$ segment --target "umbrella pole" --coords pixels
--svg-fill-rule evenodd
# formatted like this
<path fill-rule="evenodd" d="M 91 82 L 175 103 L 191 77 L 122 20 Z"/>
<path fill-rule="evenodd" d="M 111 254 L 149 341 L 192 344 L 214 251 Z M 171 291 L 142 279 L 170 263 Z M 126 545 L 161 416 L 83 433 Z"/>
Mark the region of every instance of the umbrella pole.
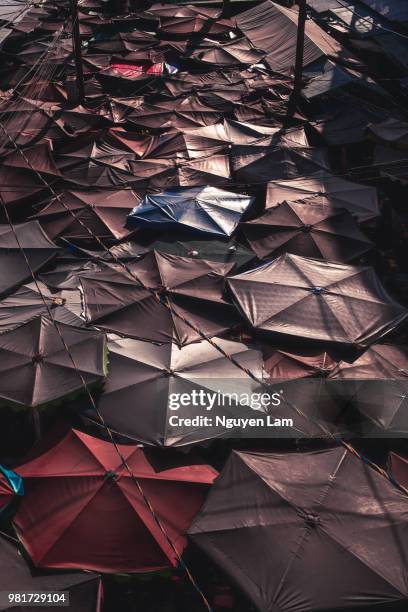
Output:
<path fill-rule="evenodd" d="M 305 32 L 306 12 L 307 5 L 306 0 L 297 0 L 298 8 L 299 6 L 298 15 L 297 34 L 296 55 L 294 73 L 294 83 L 292 92 L 288 106 L 288 116 L 291 117 L 295 112 L 300 97 L 302 86 L 303 65 Z"/>

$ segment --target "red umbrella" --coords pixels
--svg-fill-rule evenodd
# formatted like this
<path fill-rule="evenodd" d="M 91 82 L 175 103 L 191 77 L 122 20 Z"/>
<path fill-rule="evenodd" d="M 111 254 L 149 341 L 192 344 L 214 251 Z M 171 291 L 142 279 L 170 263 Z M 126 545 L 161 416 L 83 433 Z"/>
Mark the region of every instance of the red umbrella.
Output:
<path fill-rule="evenodd" d="M 36 565 L 41 567 L 86 569 L 107 572 L 136 572 L 156 570 L 177 565 L 177 558 L 141 495 L 135 482 L 124 466 L 113 445 L 72 429 L 62 440 L 47 452 L 18 468 L 20 474 L 25 480 L 26 495 L 15 517 L 15 525 L 19 537 Z M 136 446 L 120 446 L 120 450 L 179 554 L 186 544 L 185 533 L 204 500 L 208 488 L 217 473 L 207 465 L 186 464 L 156 472 L 142 449 Z"/>

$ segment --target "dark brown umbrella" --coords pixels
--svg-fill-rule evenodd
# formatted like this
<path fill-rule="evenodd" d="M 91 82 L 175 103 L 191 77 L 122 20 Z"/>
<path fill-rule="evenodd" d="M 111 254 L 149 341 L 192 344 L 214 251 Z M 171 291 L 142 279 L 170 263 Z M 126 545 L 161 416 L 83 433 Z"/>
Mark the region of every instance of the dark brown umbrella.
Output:
<path fill-rule="evenodd" d="M 9 224 L 5 225 L 0 225 L 0 295 L 7 293 L 28 279 L 32 281 L 32 273 L 35 273 L 51 261 L 56 255 L 59 249 L 49 238 L 37 221 L 26 221 L 28 222 L 14 225 L 14 232 Z"/>
<path fill-rule="evenodd" d="M 280 202 L 304 201 L 319 204 L 336 206 L 347 210 L 360 221 L 365 221 L 379 215 L 377 192 L 375 187 L 359 184 L 325 172 L 318 172 L 309 176 L 301 176 L 297 178 L 286 180 L 278 179 L 268 183 L 266 202 L 266 208 L 276 207 Z"/>
<path fill-rule="evenodd" d="M 133 274 L 132 276 L 119 269 L 111 269 L 105 272 L 95 273 L 92 278 L 87 277 L 81 279 L 87 321 L 100 328 L 134 338 L 149 340 L 155 342 L 175 342 L 184 344 L 201 339 L 199 334 L 173 314 L 148 291 L 142 288 L 134 278 L 141 279 L 146 286 L 155 290 L 175 311 L 185 317 L 208 336 L 213 336 L 229 329 L 237 323 L 233 308 L 225 299 L 223 295 L 225 277 L 234 269 L 234 264 L 227 264 L 174 256 L 154 251 L 146 255 L 141 261 L 129 264 Z"/>
<path fill-rule="evenodd" d="M 408 349 L 404 346 L 393 346 L 385 344 L 374 344 L 353 362 L 341 361 L 328 377 L 329 384 L 331 389 L 340 402 L 352 409 L 355 421 L 359 424 L 365 434 L 376 437 L 406 436 L 408 432 Z"/>
<path fill-rule="evenodd" d="M 14 543 L 2 536 L 0 540 L 0 587 L 2 591 L 12 593 L 19 592 L 32 593 L 38 592 L 61 593 L 76 612 L 101 612 L 103 596 L 101 578 L 97 574 L 89 572 L 75 572 L 69 571 L 56 573 L 51 571 L 37 569 L 28 561 Z M 13 603 L 9 604 L 8 599 L 0 603 L 0 610 L 14 612 L 20 608 Z M 29 612 L 35 609 L 27 604 L 23 606 Z M 60 602 L 65 601 L 61 598 Z"/>
<path fill-rule="evenodd" d="M 122 239 L 130 233 L 125 227 L 127 217 L 131 210 L 140 203 L 140 197 L 132 190 L 121 189 L 105 190 L 94 190 L 88 191 L 65 191 L 57 198 L 53 198 L 49 204 L 33 217 L 38 220 L 51 237 L 63 236 L 69 239 L 83 239 L 88 240 L 92 239 L 91 233 L 103 239 L 110 238 Z"/>
<path fill-rule="evenodd" d="M 182 158 L 146 159 L 128 162 L 132 171 L 134 184 L 137 187 L 147 187 L 163 190 L 170 187 L 187 187 L 207 185 L 213 186 L 218 185 L 222 185 L 231 182 L 229 159 L 228 155 L 213 155 L 213 156 L 195 159 L 186 160 Z"/>
<path fill-rule="evenodd" d="M 34 408 L 59 400 L 83 389 L 84 381 L 89 385 L 101 382 L 106 375 L 106 341 L 103 333 L 70 326 L 63 323 L 53 323 L 49 317 L 40 316 L 12 330 L 0 335 L 0 402 Z M 75 367 L 60 337 L 62 336 L 75 362 Z"/>
<path fill-rule="evenodd" d="M 227 67 L 232 66 L 250 65 L 259 63 L 264 59 L 265 55 L 264 51 L 256 50 L 245 37 L 237 40 L 233 40 L 226 43 L 220 43 L 213 40 L 206 39 L 192 52 L 191 57 L 204 63 Z"/>
<path fill-rule="evenodd" d="M 325 205 L 290 202 L 283 202 L 276 207 L 269 209 L 257 219 L 241 224 L 243 232 L 249 244 L 260 259 L 286 252 L 330 261 L 347 262 L 357 258 L 371 249 L 374 245 L 361 231 L 351 215 L 345 210 Z"/>
<path fill-rule="evenodd" d="M 256 143 L 248 145 L 233 145 L 231 151 L 231 167 L 237 181 L 241 182 L 258 183 L 267 182 L 274 179 L 289 178 L 297 177 L 306 174 L 310 174 L 319 170 L 329 168 L 327 156 L 327 150 L 323 148 L 301 147 L 286 146 L 285 144 L 277 145 L 261 144 L 262 140 Z"/>
<path fill-rule="evenodd" d="M 219 110 L 210 107 L 202 103 L 200 99 L 193 95 L 179 100 L 173 100 L 158 102 L 152 104 L 146 103 L 132 110 L 126 117 L 127 121 L 135 125 L 148 128 L 163 129 L 175 128 L 180 129 L 187 127 L 196 127 L 213 124 L 221 120 L 222 116 Z"/>
<path fill-rule="evenodd" d="M 51 309 L 53 318 L 57 321 L 78 327 L 85 325 L 84 321 L 79 318 L 82 310 L 81 299 L 79 291 L 60 291 L 51 293 L 46 286 L 41 282 L 37 281 L 23 286 L 12 294 L 0 300 L 0 332 L 12 329 L 40 315 L 47 315 L 48 311 L 47 307 Z"/>
<path fill-rule="evenodd" d="M 346 609 L 355 610 L 361 606 L 373 609 L 376 604 L 396 603 L 408 600 L 407 561 L 408 550 L 406 534 L 408 527 L 407 498 L 388 481 L 344 448 L 339 447 L 328 450 L 303 453 L 275 454 L 240 452 L 233 451 L 221 474 L 210 491 L 208 498 L 189 530 L 190 538 L 245 594 L 256 609 L 265 612 L 302 612 Z"/>
<path fill-rule="evenodd" d="M 301 350 L 286 350 L 268 345 L 264 345 L 263 350 L 265 365 L 265 369 L 272 381 L 292 380 L 305 377 L 326 375 L 335 368 L 336 362 L 328 352 L 309 348 L 309 349 L 304 348 Z"/>
<path fill-rule="evenodd" d="M 17 206 L 19 207 L 27 203 L 32 204 L 34 200 L 44 193 L 49 194 L 49 188 L 47 185 L 53 184 L 58 180 L 61 175 L 56 166 L 48 144 L 40 144 L 24 149 L 24 155 L 14 149 L 7 155 L 0 159 L 0 196 L 6 205 L 12 207 Z"/>
<path fill-rule="evenodd" d="M 173 15 L 165 16 L 160 16 L 158 31 L 166 35 L 176 35 L 183 38 L 190 38 L 192 34 L 198 34 L 202 32 L 211 37 L 222 37 L 230 31 L 234 29 L 234 25 L 232 21 L 227 19 L 220 19 L 216 20 L 201 13 L 199 7 L 179 7 Z"/>
<path fill-rule="evenodd" d="M 373 342 L 395 328 L 407 318 L 408 311 L 390 297 L 381 284 L 373 268 L 331 263 L 289 254 L 284 254 L 271 262 L 239 275 L 229 278 L 227 283 L 231 291 L 234 300 L 249 323 L 256 329 L 264 332 L 288 335 L 314 340 L 363 345 Z"/>
<path fill-rule="evenodd" d="M 208 342 L 203 341 L 179 348 L 174 344 L 156 345 L 150 342 L 117 338 L 109 342 L 109 376 L 101 394 L 97 399 L 98 407 L 107 425 L 116 433 L 144 444 L 169 447 L 195 444 L 231 433 L 222 426 L 207 425 L 191 427 L 171 424 L 169 420 L 173 412 L 172 397 L 176 394 L 198 392 L 217 392 L 221 387 L 221 393 L 252 393 L 259 386 L 241 369 Z M 215 338 L 217 345 L 243 367 L 248 369 L 261 380 L 263 374 L 262 353 L 242 343 Z M 85 420 L 100 428 L 95 412 L 85 400 L 74 405 L 83 408 L 82 415 Z M 200 410 L 196 405 L 180 406 L 177 412 L 179 418 L 195 418 Z M 223 413 L 231 417 L 239 411 L 234 403 L 228 412 L 228 402 Z"/>

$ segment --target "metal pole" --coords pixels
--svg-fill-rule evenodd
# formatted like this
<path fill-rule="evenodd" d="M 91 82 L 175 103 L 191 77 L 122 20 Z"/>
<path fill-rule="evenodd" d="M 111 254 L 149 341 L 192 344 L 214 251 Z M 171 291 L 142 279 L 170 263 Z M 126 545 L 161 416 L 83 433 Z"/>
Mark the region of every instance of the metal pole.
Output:
<path fill-rule="evenodd" d="M 78 103 L 82 104 L 85 98 L 84 83 L 81 43 L 77 0 L 70 0 L 71 7 L 72 29 L 72 39 L 76 70 L 78 95 Z"/>
<path fill-rule="evenodd" d="M 288 114 L 293 115 L 300 98 L 302 86 L 303 63 L 305 31 L 306 15 L 307 17 L 306 11 L 307 5 L 306 0 L 296 0 L 299 7 L 298 16 L 297 36 L 296 53 L 294 76 L 294 84 L 288 109 Z"/>

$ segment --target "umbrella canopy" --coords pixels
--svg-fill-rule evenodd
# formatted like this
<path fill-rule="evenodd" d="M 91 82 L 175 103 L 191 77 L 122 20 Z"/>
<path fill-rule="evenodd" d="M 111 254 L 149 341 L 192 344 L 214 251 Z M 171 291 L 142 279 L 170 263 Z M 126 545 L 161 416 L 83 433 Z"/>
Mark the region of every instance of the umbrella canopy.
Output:
<path fill-rule="evenodd" d="M 0 515 L 9 506 L 16 496 L 24 496 L 24 486 L 21 477 L 13 471 L 4 467 L 5 466 L 0 465 Z"/>
<path fill-rule="evenodd" d="M 89 572 L 53 572 L 41 571 L 32 567 L 23 556 L 17 546 L 2 536 L 0 542 L 0 589 L 4 592 L 22 592 L 29 593 L 41 591 L 64 592 L 69 600 L 69 606 L 77 612 L 102 612 L 102 603 L 103 595 L 101 579 L 99 575 Z M 12 612 L 23 608 L 12 604 L 1 602 L 0 610 Z M 29 611 L 34 610 L 34 607 L 25 604 L 24 608 Z"/>
<path fill-rule="evenodd" d="M 83 378 L 88 386 L 102 381 L 106 374 L 106 341 L 103 333 L 70 326 L 63 323 L 53 323 L 49 317 L 40 316 L 12 330 L 0 335 L 0 370 L 2 375 L 0 385 L 0 402 L 21 406 L 36 407 L 59 400 L 83 389 Z M 59 332 L 67 345 L 75 363 L 75 368 L 61 339 Z"/>
<path fill-rule="evenodd" d="M 287 180 L 276 180 L 268 183 L 266 202 L 266 208 L 276 207 L 280 202 L 304 201 L 319 204 L 336 206 L 347 210 L 360 221 L 365 221 L 380 215 L 376 188 L 352 182 L 325 172 L 318 172 L 310 176 L 305 176 Z"/>
<path fill-rule="evenodd" d="M 271 380 L 291 380 L 308 377 L 323 376 L 332 371 L 336 364 L 334 358 L 327 352 L 309 348 L 295 351 L 278 348 L 268 345 L 263 346 L 264 362 L 264 367 Z"/>
<path fill-rule="evenodd" d="M 191 57 L 204 63 L 227 67 L 234 66 L 257 64 L 263 60 L 265 56 L 264 52 L 254 48 L 246 38 L 242 38 L 237 40 L 233 40 L 223 44 L 213 40 L 205 40 L 192 52 Z"/>
<path fill-rule="evenodd" d="M 184 227 L 200 232 L 224 236 L 231 236 L 238 224 L 242 215 L 252 203 L 254 198 L 207 186 L 187 189 L 172 190 L 157 194 L 146 195 L 143 199 L 141 205 L 135 208 L 129 216 L 128 221 L 131 226 L 164 229 L 168 229 Z"/>
<path fill-rule="evenodd" d="M 269 209 L 258 218 L 240 225 L 249 244 L 260 259 L 284 252 L 332 261 L 347 262 L 357 258 L 371 249 L 374 245 L 360 230 L 350 213 L 345 210 L 325 205 L 300 203 L 296 202 L 283 202 L 276 207 Z"/>
<path fill-rule="evenodd" d="M 208 185 L 222 185 L 231 182 L 231 177 L 229 163 L 229 157 L 226 155 L 214 155 L 214 156 L 188 160 L 168 159 L 146 159 L 134 161 L 129 161 L 129 166 L 133 174 L 132 179 L 136 186 L 142 186 L 159 189 L 164 189 L 168 187 L 186 187 Z"/>
<path fill-rule="evenodd" d="M 406 557 L 408 553 L 406 536 L 408 517 L 406 497 L 385 479 L 345 449 L 339 447 L 329 450 L 305 453 L 272 454 L 233 452 L 189 531 L 190 539 L 233 579 L 257 609 L 263 612 L 285 611 L 298 612 L 351 609 L 406 600 L 408 596 Z M 315 578 L 324 574 L 324 583 Z"/>
<path fill-rule="evenodd" d="M 329 164 L 327 156 L 327 150 L 323 148 L 301 147 L 290 147 L 279 145 L 261 144 L 262 140 L 256 143 L 247 145 L 233 145 L 231 149 L 231 167 L 236 180 L 241 182 L 266 183 L 272 179 L 291 178 L 300 176 L 304 174 L 310 174 L 322 169 L 329 170 Z"/>
<path fill-rule="evenodd" d="M 400 484 L 408 488 L 408 458 L 404 457 L 393 452 L 390 452 L 389 457 L 388 464 L 389 470 L 393 478 Z"/>
<path fill-rule="evenodd" d="M 140 261 L 129 264 L 132 275 L 115 268 L 81 279 L 87 321 L 100 328 L 134 338 L 164 343 L 175 341 L 180 345 L 201 339 L 200 335 L 176 316 L 174 312 L 183 316 L 207 336 L 213 336 L 229 329 L 236 324 L 238 320 L 232 307 L 223 296 L 225 279 L 234 267 L 233 263 L 226 264 L 204 260 L 195 260 L 154 251 L 149 253 Z M 156 299 L 151 292 L 141 287 L 136 278 L 142 280 L 145 286 L 155 290 L 172 308 L 172 312 Z"/>
<path fill-rule="evenodd" d="M 53 259 L 56 255 L 59 249 L 48 237 L 37 221 L 30 221 L 23 223 L 14 225 L 14 232 L 9 225 L 0 225 L 0 295 L 3 295 L 18 286 L 26 280 L 31 280 L 32 274 L 38 271 Z"/>
<path fill-rule="evenodd" d="M 108 379 L 98 400 L 98 408 L 106 423 L 114 432 L 147 445 L 164 446 L 178 446 L 194 444 L 222 436 L 227 433 L 224 427 L 206 426 L 184 427 L 180 425 L 173 427 L 169 419 L 172 413 L 172 396 L 182 393 L 216 391 L 222 386 L 222 393 L 237 391 L 251 393 L 258 385 L 207 341 L 203 341 L 179 348 L 175 344 L 157 345 L 147 342 L 129 339 L 112 339 L 109 344 L 110 370 Z M 248 369 L 261 380 L 263 373 L 262 353 L 244 344 L 217 338 L 217 345 L 243 367 Z M 190 405 L 181 407 L 176 414 L 180 417 L 192 419 L 197 416 L 197 407 Z M 84 419 L 100 426 L 94 411 L 82 401 L 79 406 L 85 405 Z"/>
<path fill-rule="evenodd" d="M 335 369 L 329 374 L 330 387 L 335 393 L 339 400 L 352 407 L 357 414 L 354 419 L 364 417 L 361 426 L 365 432 L 379 437 L 392 435 L 399 436 L 406 435 L 408 431 L 408 348 L 403 346 L 393 346 L 385 344 L 373 344 L 365 352 L 352 362 L 340 361 Z"/>
<path fill-rule="evenodd" d="M 54 198 L 39 212 L 31 217 L 40 222 L 49 235 L 53 237 L 62 236 L 69 239 L 84 239 L 89 241 L 92 237 L 91 233 L 102 239 L 122 239 L 131 233 L 125 227 L 127 216 L 132 209 L 140 203 L 140 198 L 134 190 L 122 189 L 88 191 L 64 191 L 58 198 Z M 85 229 L 82 224 L 88 228 L 90 232 Z"/>
<path fill-rule="evenodd" d="M 55 164 L 48 145 L 40 144 L 24 149 L 24 157 L 18 152 L 12 152 L 0 159 L 0 196 L 6 206 L 10 206 L 21 205 L 28 202 L 31 205 L 34 199 L 44 192 L 48 194 L 50 188 L 44 184 L 44 180 L 49 185 L 54 183 L 61 176 Z M 43 177 L 43 181 L 37 174 L 37 173 Z"/>
<path fill-rule="evenodd" d="M 367 131 L 370 137 L 379 142 L 385 145 L 393 146 L 399 149 L 406 150 L 408 147 L 408 123 L 391 116 L 389 119 L 377 124 L 368 124 Z"/>
<path fill-rule="evenodd" d="M 381 284 L 373 268 L 331 263 L 284 253 L 272 262 L 228 279 L 227 283 L 236 303 L 247 320 L 256 329 L 266 332 L 272 332 L 314 340 L 363 345 L 371 343 L 396 327 L 407 318 L 408 311 L 389 296 Z"/>
<path fill-rule="evenodd" d="M 48 311 L 47 307 L 52 310 L 53 318 L 59 322 L 76 326 L 76 327 L 85 325 L 84 321 L 79 318 L 82 311 L 81 298 L 79 291 L 74 291 L 66 292 L 64 291 L 51 293 L 45 285 L 37 280 L 37 283 L 32 283 L 22 286 L 12 294 L 0 300 L 0 332 L 6 331 L 14 328 L 42 314 L 47 315 Z"/>
<path fill-rule="evenodd" d="M 26 494 L 14 520 L 19 537 L 37 567 L 84 569 L 107 572 L 136 572 L 156 570 L 177 565 L 177 559 L 140 493 L 136 484 L 123 464 L 113 445 L 72 429 L 60 442 L 42 455 L 18 468 L 25 481 Z M 177 551 L 181 553 L 185 545 L 185 533 L 205 498 L 208 488 L 217 474 L 210 466 L 180 463 L 171 469 L 155 470 L 139 446 L 120 446 L 119 450 L 123 454 L 130 469 L 139 482 Z"/>
<path fill-rule="evenodd" d="M 199 8 L 189 6 L 187 7 L 180 7 L 174 11 L 173 15 L 160 16 L 158 31 L 164 34 L 176 35 L 185 38 L 190 38 L 192 34 L 198 34 L 203 31 L 208 35 L 215 36 L 221 36 L 226 34 L 235 28 L 233 22 L 227 19 L 215 19 L 211 16 L 205 15 L 201 13 Z"/>
<path fill-rule="evenodd" d="M 222 114 L 219 109 L 215 109 L 203 103 L 197 95 L 184 96 L 182 99 L 164 101 L 152 103 L 146 102 L 132 109 L 130 113 L 126 116 L 126 120 L 140 128 L 141 127 L 159 129 L 179 129 L 209 125 L 219 122 L 222 118 Z"/>

